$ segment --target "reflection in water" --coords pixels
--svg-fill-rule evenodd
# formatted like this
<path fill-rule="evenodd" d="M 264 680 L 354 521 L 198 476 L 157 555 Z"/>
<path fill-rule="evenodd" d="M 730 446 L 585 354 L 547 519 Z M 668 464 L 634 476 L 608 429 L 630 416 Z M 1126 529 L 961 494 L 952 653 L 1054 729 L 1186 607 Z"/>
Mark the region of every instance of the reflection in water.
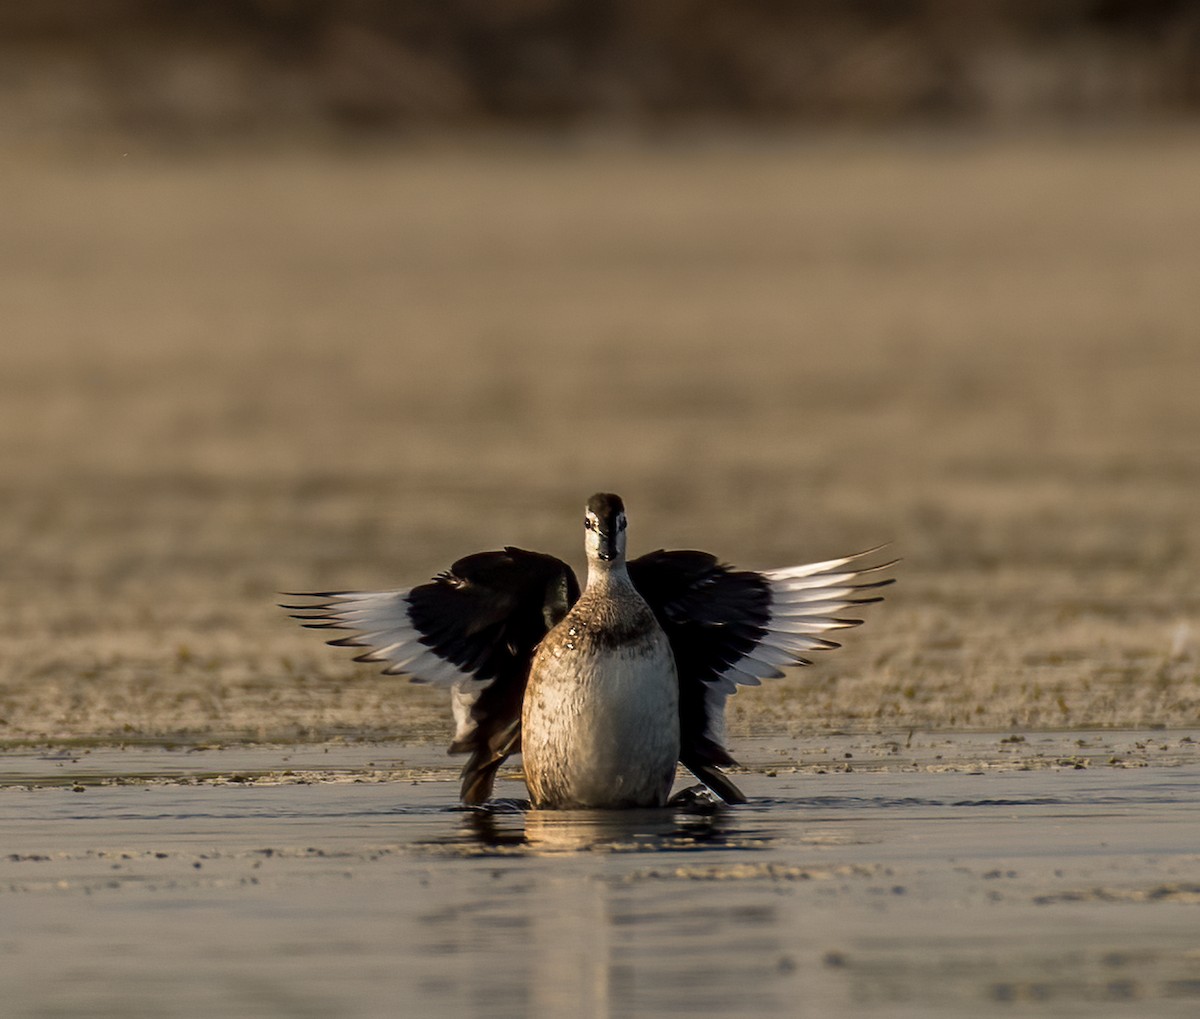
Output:
<path fill-rule="evenodd" d="M 613 852 L 650 852 L 713 849 L 763 849 L 772 841 L 764 830 L 747 827 L 746 818 L 726 809 L 698 812 L 671 808 L 615 811 L 607 810 L 519 810 L 512 802 L 502 802 L 485 808 L 465 811 L 458 830 L 429 844 L 502 852 L 521 852 L 532 854 L 590 851 Z"/>
<path fill-rule="evenodd" d="M 652 876 L 673 873 L 679 853 L 712 852 L 714 860 L 775 847 L 775 832 L 760 829 L 761 813 L 743 808 L 698 812 L 683 809 L 543 811 L 509 802 L 459 813 L 453 830 L 423 844 L 439 855 L 491 858 L 456 870 L 454 891 L 421 917 L 416 942 L 431 951 L 429 979 L 445 963 L 458 975 L 453 987 L 429 989 L 455 998 L 465 1014 L 602 1017 L 618 1014 L 676 1015 L 717 1014 L 781 1014 L 781 959 L 788 959 L 780 930 L 781 900 L 776 890 L 756 881 L 697 882 Z M 667 869 L 629 870 L 629 855 L 659 853 Z"/>

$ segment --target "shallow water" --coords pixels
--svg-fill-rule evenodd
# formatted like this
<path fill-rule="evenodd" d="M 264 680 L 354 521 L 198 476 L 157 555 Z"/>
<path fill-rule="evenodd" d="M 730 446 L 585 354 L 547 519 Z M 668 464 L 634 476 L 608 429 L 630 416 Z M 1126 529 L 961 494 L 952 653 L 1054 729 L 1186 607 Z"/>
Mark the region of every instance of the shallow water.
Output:
<path fill-rule="evenodd" d="M 137 748 L 80 754 L 11 752 L 0 758 L 0 893 L 5 921 L 0 944 L 6 1016 L 720 1015 L 725 1016 L 1108 1014 L 1195 1015 L 1200 1009 L 1200 766 L 1189 736 L 1158 734 L 1159 766 L 1111 768 L 1064 756 L 1084 744 L 1119 760 L 1113 748 L 1149 746 L 1143 733 L 1030 737 L 1015 762 L 994 735 L 894 741 L 858 736 L 753 743 L 741 756 L 762 762 L 787 756 L 803 765 L 790 773 L 760 765 L 738 779 L 752 801 L 720 811 L 542 812 L 519 809 L 520 783 L 502 781 L 504 801 L 488 812 L 456 810 L 453 771 L 436 748 L 378 745 L 179 751 Z M 860 767 L 851 773 L 818 766 L 827 757 Z"/>

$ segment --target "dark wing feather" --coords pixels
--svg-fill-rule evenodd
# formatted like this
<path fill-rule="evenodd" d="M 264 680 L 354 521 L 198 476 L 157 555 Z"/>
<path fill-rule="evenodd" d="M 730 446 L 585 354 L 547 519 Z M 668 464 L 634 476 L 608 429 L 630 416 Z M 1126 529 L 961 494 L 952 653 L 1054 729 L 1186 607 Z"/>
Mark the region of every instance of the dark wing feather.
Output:
<path fill-rule="evenodd" d="M 726 801 L 741 802 L 745 797 L 716 767 L 735 764 L 708 722 L 706 694 L 710 684 L 718 683 L 723 670 L 749 653 L 763 636 L 769 617 L 769 592 L 765 580 L 758 574 L 730 570 L 708 553 L 696 551 L 656 551 L 628 562 L 629 574 L 636 588 L 651 608 L 671 644 L 679 677 L 679 703 L 681 742 L 680 761 Z"/>
<path fill-rule="evenodd" d="M 506 757 L 519 750 L 522 701 L 533 652 L 547 632 L 563 618 L 579 596 L 579 585 L 570 567 L 553 556 L 508 547 L 501 551 L 478 553 L 461 559 L 428 583 L 409 589 L 380 592 L 351 592 L 305 595 L 311 602 L 288 606 L 305 626 L 353 631 L 352 635 L 328 643 L 368 649 L 355 660 L 385 663 L 384 673 L 409 675 L 413 681 L 451 684 L 457 730 L 450 752 L 471 754 L 463 769 L 462 797 L 466 803 L 482 802 L 490 793 L 495 772 Z"/>
<path fill-rule="evenodd" d="M 736 763 L 723 745 L 725 701 L 740 685 L 758 685 L 762 679 L 782 676 L 779 666 L 811 664 L 802 654 L 840 646 L 820 635 L 831 630 L 857 625 L 861 620 L 841 618 L 836 614 L 851 606 L 882 600 L 878 596 L 858 597 L 864 591 L 886 585 L 892 580 L 855 583 L 861 575 L 889 567 L 891 562 L 868 568 L 846 567 L 874 550 L 825 562 L 761 572 L 735 570 L 720 563 L 713 555 L 696 551 L 657 551 L 628 562 L 631 579 L 651 608 L 670 641 L 676 661 L 680 686 L 681 763 L 727 801 L 741 801 L 743 796 L 719 768 Z"/>

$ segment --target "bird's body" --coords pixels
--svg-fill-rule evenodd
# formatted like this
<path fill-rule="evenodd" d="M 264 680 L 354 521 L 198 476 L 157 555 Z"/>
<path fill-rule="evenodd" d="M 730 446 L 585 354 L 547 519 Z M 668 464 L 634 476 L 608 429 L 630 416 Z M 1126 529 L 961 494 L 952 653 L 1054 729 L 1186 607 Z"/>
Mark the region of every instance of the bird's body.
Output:
<path fill-rule="evenodd" d="M 669 641 L 623 567 L 593 575 L 579 601 L 538 646 L 531 666 L 522 712 L 522 753 L 526 781 L 533 804 L 560 807 L 661 806 L 667 802 L 679 758 L 678 679 Z"/>
<path fill-rule="evenodd" d="M 651 807 L 666 804 L 679 762 L 726 802 L 740 802 L 744 797 L 721 768 L 735 763 L 723 745 L 724 706 L 736 687 L 783 675 L 779 666 L 809 664 L 800 653 L 838 647 L 820 634 L 860 623 L 836 614 L 847 607 L 881 600 L 859 594 L 892 581 L 857 582 L 862 575 L 889 567 L 848 565 L 869 553 L 762 573 L 732 570 L 702 551 L 657 551 L 626 562 L 624 507 L 619 497 L 602 493 L 589 500 L 584 521 L 589 576 L 582 594 L 571 568 L 554 557 L 510 547 L 466 557 L 429 583 L 397 591 L 326 593 L 293 608 L 305 626 L 355 631 L 352 636 L 328 643 L 368 648 L 359 660 L 387 663 L 383 671 L 450 685 L 457 728 L 450 752 L 470 755 L 463 769 L 462 799 L 477 804 L 490 797 L 496 770 L 512 753 L 523 753 L 525 777 L 533 806 L 549 808 Z"/>

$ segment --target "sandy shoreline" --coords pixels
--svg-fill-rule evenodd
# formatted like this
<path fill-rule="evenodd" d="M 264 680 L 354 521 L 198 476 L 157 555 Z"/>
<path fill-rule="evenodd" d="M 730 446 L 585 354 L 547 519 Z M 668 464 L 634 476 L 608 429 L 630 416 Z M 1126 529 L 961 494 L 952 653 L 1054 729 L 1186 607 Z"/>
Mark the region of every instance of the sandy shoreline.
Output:
<path fill-rule="evenodd" d="M 0 248 L 0 884 L 0 981 L 6 1017 L 296 1017 L 455 1016 L 1012 1016 L 1195 1016 L 1199 999 L 1200 417 L 1196 284 L 1200 272 L 1200 142 L 1186 132 L 1099 137 L 879 137 L 696 145 L 225 152 L 184 158 L 99 149 L 79 158 L 6 148 Z M 728 740 L 751 803 L 717 813 L 459 811 L 446 693 L 378 675 L 286 620 L 275 591 L 392 588 L 421 582 L 464 554 L 510 543 L 581 564 L 579 510 L 592 490 L 620 491 L 630 511 L 630 551 L 698 547 L 750 569 L 825 559 L 886 542 L 902 560 L 886 601 L 815 666 L 732 699 Z M 497 787 L 506 798 L 524 794 L 515 761 Z"/>
<path fill-rule="evenodd" d="M 1200 277 L 1200 145 L 1188 134 L 1120 138 L 929 139 L 549 152 L 538 149 L 229 153 L 182 161 L 144 154 L 71 160 L 9 151 L 0 299 L 7 312 L 0 361 L 0 597 L 0 745 L 86 741 L 319 741 L 341 736 L 441 741 L 450 727 L 444 698 L 358 666 L 292 625 L 274 605 L 277 590 L 396 587 L 421 582 L 463 554 L 511 542 L 581 563 L 578 512 L 591 490 L 619 490 L 631 511 L 631 551 L 698 546 L 746 568 L 818 560 L 891 540 L 899 582 L 842 649 L 784 682 L 741 693 L 729 708 L 734 735 L 850 730 L 1186 727 L 1200 723 L 1200 410 L 1193 282 Z"/>
<path fill-rule="evenodd" d="M 69 747 L 9 747 L 0 757 L 0 788 L 31 789 L 70 787 L 78 793 L 99 785 L 221 785 L 268 786 L 337 783 L 456 782 L 462 759 L 446 754 L 440 744 L 379 741 L 358 737 L 331 742 L 284 745 L 249 745 L 238 741 L 187 743 L 166 747 L 150 742 L 135 742 L 116 747 L 102 743 Z M 1200 765 L 1200 730 L 1050 730 L 1030 734 L 967 732 L 826 733 L 821 735 L 753 737 L 732 740 L 730 746 L 740 763 L 730 773 L 775 779 L 781 776 L 845 774 L 989 774 L 1051 770 L 1178 768 Z M 523 798 L 519 755 L 500 771 L 499 798 Z M 681 767 L 677 787 L 695 782 Z M 450 793 L 446 805 L 456 803 L 456 794 Z"/>

